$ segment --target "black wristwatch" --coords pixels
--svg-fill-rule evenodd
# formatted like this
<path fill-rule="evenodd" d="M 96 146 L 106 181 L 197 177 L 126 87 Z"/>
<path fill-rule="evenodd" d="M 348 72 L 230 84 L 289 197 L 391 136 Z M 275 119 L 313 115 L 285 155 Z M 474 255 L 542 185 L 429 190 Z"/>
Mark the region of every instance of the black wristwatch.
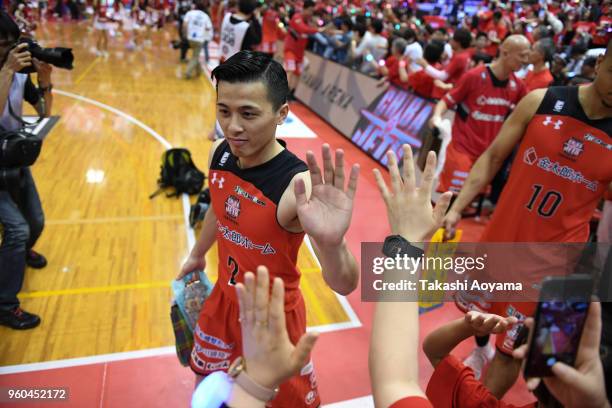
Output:
<path fill-rule="evenodd" d="M 385 256 L 389 257 L 394 258 L 398 255 L 402 256 L 406 255 L 410 257 L 416 258 L 420 257 L 424 254 L 423 250 L 413 245 L 408 241 L 400 235 L 392 235 L 387 237 L 384 242 L 382 251 Z"/>
<path fill-rule="evenodd" d="M 46 87 L 40 87 L 39 85 L 38 90 L 39 93 L 42 97 L 45 93 L 50 92 L 51 92 L 53 88 L 53 86 L 54 85 L 50 84 Z"/>

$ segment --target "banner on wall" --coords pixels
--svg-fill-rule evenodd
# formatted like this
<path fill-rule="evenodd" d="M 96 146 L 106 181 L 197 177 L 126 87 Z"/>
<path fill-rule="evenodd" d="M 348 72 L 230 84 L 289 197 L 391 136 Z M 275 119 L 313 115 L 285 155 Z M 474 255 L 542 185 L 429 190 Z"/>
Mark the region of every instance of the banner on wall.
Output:
<path fill-rule="evenodd" d="M 418 96 L 413 93 L 393 86 L 381 87 L 378 80 L 364 75 L 339 64 L 324 59 L 307 51 L 308 64 L 301 77 L 295 94 L 303 103 L 320 116 L 367 154 L 382 164 L 386 164 L 385 153 L 390 149 L 394 150 L 399 158 L 403 157 L 401 146 L 409 143 L 417 155 L 428 132 L 427 124 L 436 102 Z M 446 115 L 452 120 L 453 112 L 449 110 Z"/>
<path fill-rule="evenodd" d="M 385 90 L 378 86 L 378 80 L 367 76 L 307 51 L 305 57 L 308 62 L 301 76 L 295 94 L 297 98 L 346 137 L 350 138 L 355 127 L 360 118 L 360 112 L 363 107 L 368 106 Z"/>

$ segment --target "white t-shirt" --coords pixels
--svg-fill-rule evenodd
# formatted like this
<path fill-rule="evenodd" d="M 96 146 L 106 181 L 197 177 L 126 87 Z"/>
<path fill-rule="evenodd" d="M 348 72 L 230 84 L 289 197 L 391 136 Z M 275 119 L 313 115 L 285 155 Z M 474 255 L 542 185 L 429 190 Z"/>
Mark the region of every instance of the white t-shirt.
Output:
<path fill-rule="evenodd" d="M 404 55 L 410 58 L 412 62 L 409 67 L 411 72 L 415 72 L 420 70 L 423 68 L 418 64 L 416 62 L 417 60 L 423 58 L 423 49 L 421 45 L 416 41 L 415 41 L 407 46 L 404 52 Z"/>
<path fill-rule="evenodd" d="M 386 55 L 388 47 L 388 40 L 384 37 L 382 35 L 376 34 L 367 31 L 355 51 L 356 56 L 364 56 L 364 61 L 361 67 L 360 71 L 364 73 L 369 73 L 375 70 L 370 61 L 378 61 Z M 368 55 L 371 55 L 373 58 L 369 60 Z"/>
<path fill-rule="evenodd" d="M 213 37 L 213 29 L 211 19 L 206 13 L 200 10 L 191 10 L 184 15 L 184 23 L 187 28 L 186 36 L 188 40 L 203 43 L 206 41 L 212 41 Z"/>

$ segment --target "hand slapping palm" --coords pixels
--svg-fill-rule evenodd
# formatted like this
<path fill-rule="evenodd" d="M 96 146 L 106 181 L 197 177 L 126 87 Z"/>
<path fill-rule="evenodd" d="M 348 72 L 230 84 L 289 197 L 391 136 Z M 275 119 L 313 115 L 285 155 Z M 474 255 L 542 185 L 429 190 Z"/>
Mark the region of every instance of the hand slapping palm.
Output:
<path fill-rule="evenodd" d="M 353 164 L 350 174 L 347 188 L 345 188 L 344 159 L 344 152 L 340 149 L 335 151 L 335 168 L 332 159 L 331 150 L 329 144 L 323 144 L 322 151 L 324 170 L 322 174 L 313 152 L 309 151 L 307 155 L 307 162 L 310 172 L 312 191 L 310 198 L 306 197 L 305 182 L 301 179 L 296 180 L 295 187 L 295 194 L 297 202 L 297 214 L 304 231 L 320 245 L 327 246 L 336 246 L 341 244 L 351 221 L 354 199 L 359 172 L 359 164 Z"/>

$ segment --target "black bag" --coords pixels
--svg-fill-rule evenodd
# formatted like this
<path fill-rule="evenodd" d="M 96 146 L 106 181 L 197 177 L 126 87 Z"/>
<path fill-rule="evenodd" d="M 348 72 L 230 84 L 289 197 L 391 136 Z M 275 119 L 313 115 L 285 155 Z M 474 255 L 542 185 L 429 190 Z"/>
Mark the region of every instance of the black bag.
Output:
<path fill-rule="evenodd" d="M 161 174 L 158 183 L 159 189 L 150 196 L 152 199 L 164 189 L 170 187 L 174 188 L 175 192 L 171 194 L 167 194 L 167 197 L 178 196 L 183 193 L 191 194 L 198 194 L 202 189 L 206 175 L 196 167 L 192 159 L 191 153 L 187 149 L 181 148 L 174 148 L 166 151 L 162 156 Z"/>
<path fill-rule="evenodd" d="M 8 131 L 0 130 L 0 167 L 8 168 L 11 167 L 27 167 L 33 165 L 41 152 L 42 140 L 27 132 L 23 128 L 12 131 Z"/>

